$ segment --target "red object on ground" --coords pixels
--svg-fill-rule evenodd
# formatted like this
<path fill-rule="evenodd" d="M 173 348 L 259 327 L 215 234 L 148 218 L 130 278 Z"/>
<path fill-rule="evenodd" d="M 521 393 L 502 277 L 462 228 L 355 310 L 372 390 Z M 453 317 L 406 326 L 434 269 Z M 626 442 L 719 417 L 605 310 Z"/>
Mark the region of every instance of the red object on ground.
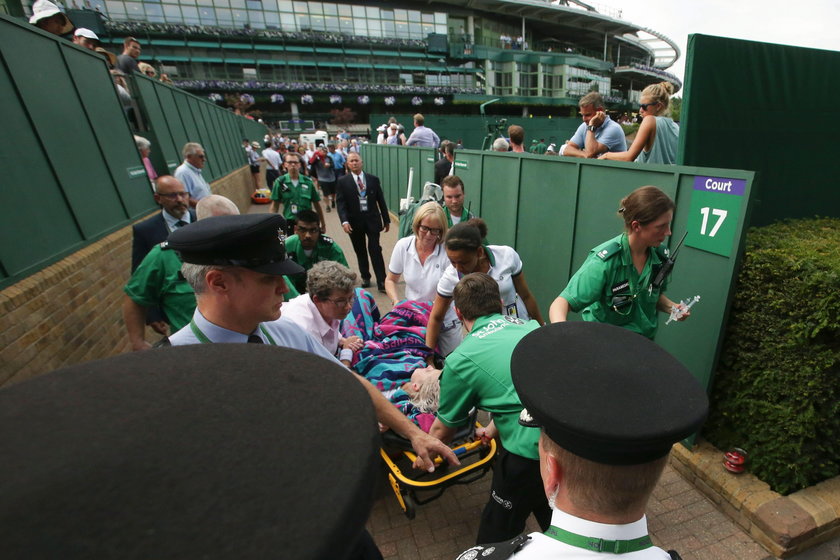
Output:
<path fill-rule="evenodd" d="M 748 455 L 743 449 L 737 448 L 733 448 L 724 454 L 724 466 L 726 470 L 735 474 L 744 473 Z"/>

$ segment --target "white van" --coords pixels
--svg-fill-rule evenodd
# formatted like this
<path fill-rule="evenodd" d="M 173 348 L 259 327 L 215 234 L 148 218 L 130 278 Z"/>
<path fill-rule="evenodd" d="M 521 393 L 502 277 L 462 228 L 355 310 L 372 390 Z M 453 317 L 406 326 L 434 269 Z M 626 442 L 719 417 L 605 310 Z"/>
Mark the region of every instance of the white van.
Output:
<path fill-rule="evenodd" d="M 327 132 L 319 130 L 313 133 L 304 134 L 300 134 L 298 142 L 303 145 L 313 144 L 317 147 L 323 145 L 327 145 L 329 136 Z"/>

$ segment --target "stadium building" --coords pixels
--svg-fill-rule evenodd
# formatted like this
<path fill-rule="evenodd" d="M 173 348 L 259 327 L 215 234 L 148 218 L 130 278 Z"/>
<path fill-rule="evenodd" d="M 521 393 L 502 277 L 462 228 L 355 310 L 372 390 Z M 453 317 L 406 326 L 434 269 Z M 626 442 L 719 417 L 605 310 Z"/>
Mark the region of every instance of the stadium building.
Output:
<path fill-rule="evenodd" d="M 75 25 L 94 28 L 112 51 L 121 52 L 123 37 L 135 36 L 143 46 L 141 59 L 169 76 L 177 86 L 224 103 L 225 96 L 253 96 L 254 106 L 269 120 L 293 113 L 313 119 L 347 107 L 357 114 L 357 123 L 373 112 L 410 111 L 415 107 L 443 114 L 476 114 L 480 104 L 499 97 L 494 112 L 567 115 L 573 116 L 578 98 L 593 89 L 602 93 L 614 110 L 632 110 L 644 86 L 667 79 L 679 90 L 680 80 L 665 71 L 681 56 L 678 46 L 663 34 L 623 20 L 620 11 L 574 0 L 489 0 L 478 2 L 455 0 L 377 2 L 365 0 L 351 2 L 265 0 L 65 0 Z"/>

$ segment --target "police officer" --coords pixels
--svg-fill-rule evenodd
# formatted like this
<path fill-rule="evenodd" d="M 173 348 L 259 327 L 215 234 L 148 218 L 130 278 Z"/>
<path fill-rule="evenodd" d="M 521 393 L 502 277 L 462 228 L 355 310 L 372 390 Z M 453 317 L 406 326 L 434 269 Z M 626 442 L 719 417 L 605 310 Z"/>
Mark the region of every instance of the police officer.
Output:
<path fill-rule="evenodd" d="M 499 284 L 484 272 L 466 275 L 455 287 L 454 298 L 456 313 L 469 333 L 464 340 L 448 358 L 440 378 L 440 401 L 437 417 L 429 433 L 446 441 L 454 435 L 456 428 L 467 423 L 472 407 L 491 412 L 494 418 L 481 435 L 485 438 L 499 437 L 503 448 L 496 460 L 490 498 L 482 513 L 477 542 L 493 542 L 514 537 L 524 529 L 527 518 L 533 512 L 541 526 L 547 530 L 550 513 L 542 488 L 537 448 L 538 432 L 519 425 L 518 421 L 522 406 L 511 382 L 510 358 L 514 348 L 522 338 L 540 326 L 537 321 L 527 321 L 502 314 Z"/>
<path fill-rule="evenodd" d="M 624 327 L 651 339 L 655 336 L 658 324 L 657 310 L 669 314 L 673 307 L 682 307 L 664 295 L 667 281 L 656 287 L 653 282 L 659 269 L 668 256 L 668 249 L 661 244 L 671 233 L 670 227 L 675 206 L 672 200 L 656 186 L 645 186 L 637 189 L 621 201 L 618 213 L 624 220 L 625 232 L 592 250 L 584 263 L 550 307 L 549 316 L 551 322 L 565 321 L 569 311 L 581 312 L 582 320 L 602 322 Z M 687 310 L 680 320 L 686 320 L 690 314 Z"/>
<path fill-rule="evenodd" d="M 0 479 L 0 540 L 4 558 L 120 559 L 125 558 L 289 558 L 311 560 L 326 558 L 381 558 L 364 526 L 375 496 L 380 439 L 369 397 L 343 367 L 310 354 L 284 348 L 245 344 L 177 347 L 125 354 L 48 373 L 0 391 L 0 438 L 4 475 Z M 336 430 L 335 415 L 339 410 L 344 425 Z M 317 373 L 317 391 L 312 387 L 312 373 Z"/>
<path fill-rule="evenodd" d="M 335 261 L 349 268 L 348 264 L 342 249 L 332 238 L 321 233 L 318 224 L 318 216 L 312 210 L 303 210 L 298 213 L 295 228 L 295 234 L 285 240 L 286 249 L 290 257 L 307 271 L 311 269 L 316 263 L 323 261 Z M 296 290 L 301 293 L 306 292 L 306 273 L 291 276 Z"/>
<path fill-rule="evenodd" d="M 178 252 L 183 262 L 182 273 L 196 293 L 197 308 L 189 324 L 169 338 L 171 345 L 219 343 L 254 343 L 288 347 L 315 354 L 335 363 L 340 364 L 321 344 L 290 320 L 281 317 L 280 307 L 288 290 L 282 275 L 303 273 L 303 268 L 288 257 L 280 233 L 286 222 L 281 216 L 269 213 L 207 218 L 177 230 L 168 239 L 169 246 Z M 459 464 L 450 448 L 422 431 L 402 414 L 367 379 L 354 374 L 369 394 L 381 423 L 409 439 L 417 454 L 416 467 L 434 471 L 432 457 L 440 454 L 455 464 Z"/>
<path fill-rule="evenodd" d="M 271 212 L 278 213 L 282 203 L 283 208 L 283 216 L 286 221 L 286 235 L 292 235 L 297 215 L 300 211 L 314 209 L 317 213 L 322 233 L 326 231 L 324 216 L 320 201 L 320 196 L 312 179 L 301 173 L 302 159 L 292 152 L 287 152 L 284 156 L 284 162 L 287 173 L 276 180 L 271 188 Z"/>
<path fill-rule="evenodd" d="M 525 336 L 515 349 L 511 360 L 512 380 L 525 409 L 520 422 L 539 434 L 539 456 L 544 492 L 553 510 L 550 527 L 543 533 L 534 533 L 505 542 L 472 548 L 459 557 L 492 560 L 513 557 L 519 560 L 550 558 L 594 559 L 627 557 L 636 560 L 666 560 L 680 556 L 653 546 L 648 533 L 645 515 L 647 503 L 667 462 L 671 445 L 699 430 L 707 414 L 708 400 L 705 391 L 684 366 L 653 342 L 625 329 L 591 322 L 571 322 L 548 325 Z"/>

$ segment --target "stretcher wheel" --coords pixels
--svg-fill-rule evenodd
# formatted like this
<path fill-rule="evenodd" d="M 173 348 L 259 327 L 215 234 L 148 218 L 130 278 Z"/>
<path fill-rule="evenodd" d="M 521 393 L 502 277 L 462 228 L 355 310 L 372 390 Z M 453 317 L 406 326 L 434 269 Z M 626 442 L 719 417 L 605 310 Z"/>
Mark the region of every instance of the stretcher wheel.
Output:
<path fill-rule="evenodd" d="M 416 514 L 417 505 L 414 499 L 408 494 L 405 494 L 402 496 L 405 507 L 404 513 L 409 520 L 413 520 L 415 518 Z"/>

